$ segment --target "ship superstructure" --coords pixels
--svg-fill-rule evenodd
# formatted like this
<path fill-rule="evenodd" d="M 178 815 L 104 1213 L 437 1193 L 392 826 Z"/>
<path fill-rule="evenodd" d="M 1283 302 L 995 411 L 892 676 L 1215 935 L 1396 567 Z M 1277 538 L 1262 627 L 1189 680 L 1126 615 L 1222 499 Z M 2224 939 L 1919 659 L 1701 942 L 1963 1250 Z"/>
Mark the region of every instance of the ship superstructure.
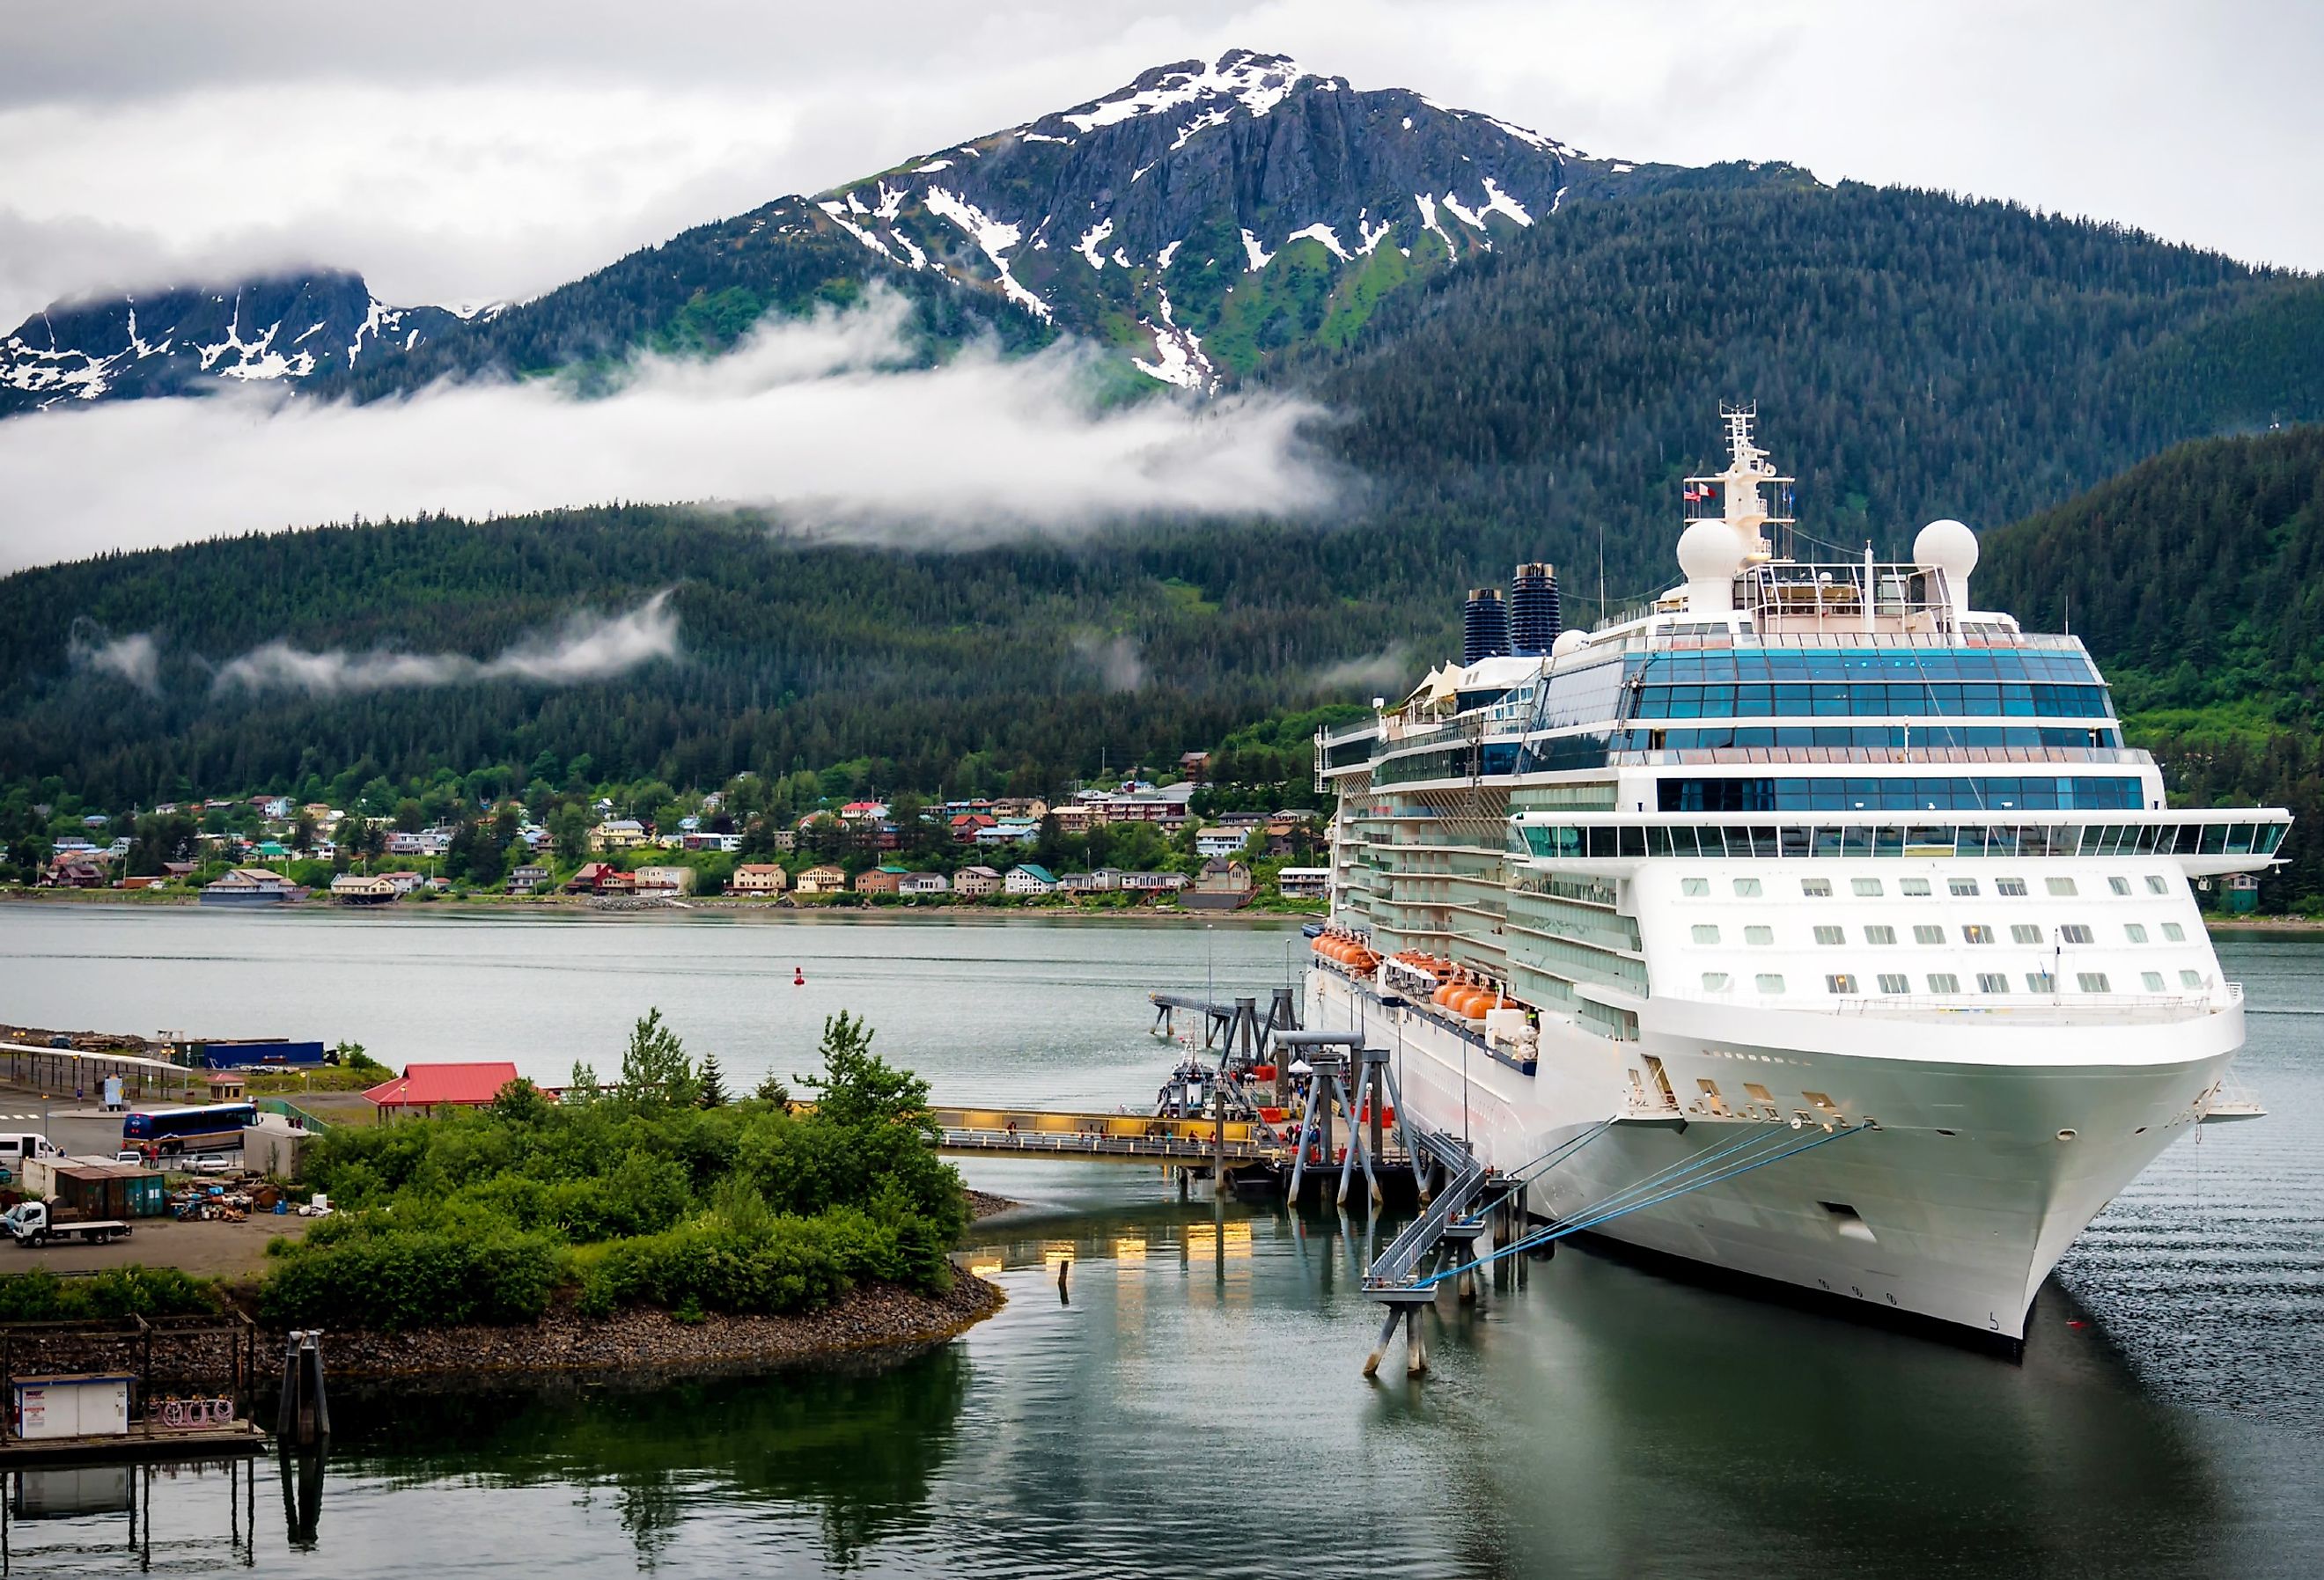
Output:
<path fill-rule="evenodd" d="M 1909 562 L 1801 562 L 1780 550 L 1789 487 L 1733 411 L 1726 470 L 1684 480 L 1680 584 L 1643 612 L 1521 653 L 1471 605 L 1469 651 L 1361 727 L 1318 735 L 1317 776 L 1337 792 L 1332 930 L 1365 945 L 1351 962 L 1319 954 L 1309 974 L 1310 1025 L 1360 1027 L 1395 1039 L 1413 1117 L 1466 1141 L 1487 1166 L 1517 1172 L 1599 1130 L 1534 1185 L 1533 1211 L 1561 1218 L 1766 1127 L 1828 1126 L 1849 1140 L 1609 1222 L 1600 1233 L 1651 1249 L 2016 1339 L 2040 1281 L 2086 1223 L 2187 1125 L 2227 1113 L 2221 1085 L 2244 1034 L 2240 987 L 2221 978 L 2191 885 L 2267 866 L 2291 823 L 2282 809 L 2171 810 L 2152 757 L 2124 745 L 2104 680 L 2078 640 L 2033 633 L 1970 602 L 1977 541 L 1958 521 L 1923 527 Z"/>

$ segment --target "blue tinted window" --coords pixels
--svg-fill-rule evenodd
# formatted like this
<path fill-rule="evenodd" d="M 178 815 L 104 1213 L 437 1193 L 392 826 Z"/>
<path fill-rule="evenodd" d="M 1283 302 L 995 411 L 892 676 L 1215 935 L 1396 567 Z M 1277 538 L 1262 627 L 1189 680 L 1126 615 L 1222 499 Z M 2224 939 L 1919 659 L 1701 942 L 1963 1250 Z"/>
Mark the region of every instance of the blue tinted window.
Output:
<path fill-rule="evenodd" d="M 1663 811 L 1782 810 L 1855 811 L 1928 809 L 1977 811 L 2077 809 L 2135 809 L 2143 805 L 2141 781 L 2131 776 L 2058 778 L 1958 776 L 1908 778 L 1664 778 L 1657 782 L 1657 806 Z"/>

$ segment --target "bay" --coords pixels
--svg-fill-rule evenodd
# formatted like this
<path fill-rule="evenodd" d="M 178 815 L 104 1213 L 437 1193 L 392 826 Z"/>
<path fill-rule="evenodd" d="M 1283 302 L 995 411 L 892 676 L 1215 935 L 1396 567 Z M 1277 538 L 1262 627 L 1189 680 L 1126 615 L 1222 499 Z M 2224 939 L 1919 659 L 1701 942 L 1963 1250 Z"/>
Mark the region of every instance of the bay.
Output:
<path fill-rule="evenodd" d="M 1006 1309 L 950 1345 L 897 1363 L 659 1383 L 343 1391 L 312 1532 L 298 1531 L 297 1470 L 263 1464 L 254 1490 L 214 1471 L 156 1479 L 144 1535 L 155 1566 L 302 1575 L 866 1574 L 1343 1575 L 2311 1575 L 2324 1571 L 2324 1187 L 2323 944 L 2236 938 L 2220 954 L 2249 994 L 2251 1042 L 2237 1071 L 2273 1110 L 2266 1121 L 2209 1127 L 2176 1143 L 2077 1243 L 2039 1299 L 2024 1363 L 1664 1276 L 1575 1246 L 1489 1290 L 1473 1315 L 1445 1309 L 1426 1380 L 1359 1378 L 1374 1315 L 1358 1289 L 1364 1225 L 1176 1199 L 1148 1170 L 1033 1165 L 973 1168 L 972 1180 L 1031 1205 L 986 1227 L 970 1253 L 1010 1295 Z M 1148 1036 L 1149 987 L 1265 992 L 1297 951 L 1293 929 L 901 919 L 273 918 L 17 906 L 0 910 L 0 1017 L 24 1022 L 355 1037 L 384 1059 L 501 1057 L 554 1079 L 578 1056 L 609 1065 L 630 1020 L 655 1003 L 738 1081 L 805 1067 L 823 1013 L 867 1012 L 888 1055 L 928 1073 L 940 1097 L 1112 1105 L 1147 1102 L 1176 1052 Z M 128 1574 L 141 1562 L 119 1514 L 13 1523 L 11 1574 Z"/>

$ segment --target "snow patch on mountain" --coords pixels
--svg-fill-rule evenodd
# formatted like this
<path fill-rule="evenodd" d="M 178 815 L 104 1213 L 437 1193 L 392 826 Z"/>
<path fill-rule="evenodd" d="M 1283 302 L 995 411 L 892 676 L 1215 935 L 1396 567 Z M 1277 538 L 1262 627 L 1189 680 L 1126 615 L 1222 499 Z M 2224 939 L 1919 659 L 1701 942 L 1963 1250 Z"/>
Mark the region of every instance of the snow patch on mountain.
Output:
<path fill-rule="evenodd" d="M 968 235 L 993 264 L 1006 296 L 1047 323 L 1054 315 L 1048 304 L 1018 281 L 1011 273 L 1007 254 L 1022 239 L 1019 226 L 1000 222 L 945 188 L 930 187 L 923 201 L 929 211 L 952 222 Z"/>
<path fill-rule="evenodd" d="M 1238 50 L 1213 64 L 1189 60 L 1144 74 L 1127 90 L 1065 113 L 1058 118 L 1085 133 L 1141 115 L 1159 113 L 1215 97 L 1231 97 L 1255 115 L 1265 115 L 1282 101 L 1305 72 L 1288 58 Z"/>

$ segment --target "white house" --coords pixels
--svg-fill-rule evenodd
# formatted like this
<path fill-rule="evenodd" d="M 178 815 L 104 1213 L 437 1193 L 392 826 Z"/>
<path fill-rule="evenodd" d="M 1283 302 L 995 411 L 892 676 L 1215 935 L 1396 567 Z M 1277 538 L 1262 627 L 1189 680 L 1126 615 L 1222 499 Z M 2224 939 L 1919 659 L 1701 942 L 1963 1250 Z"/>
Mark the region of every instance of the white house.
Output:
<path fill-rule="evenodd" d="M 951 884 L 945 873 L 933 872 L 908 873 L 899 880 L 898 892 L 903 896 L 936 896 L 949 893 Z"/>
<path fill-rule="evenodd" d="M 1058 887 L 1057 880 L 1045 869 L 1034 864 L 1024 864 L 1010 869 L 1004 881 L 1003 892 L 1012 896 L 1032 896 L 1050 893 Z"/>

